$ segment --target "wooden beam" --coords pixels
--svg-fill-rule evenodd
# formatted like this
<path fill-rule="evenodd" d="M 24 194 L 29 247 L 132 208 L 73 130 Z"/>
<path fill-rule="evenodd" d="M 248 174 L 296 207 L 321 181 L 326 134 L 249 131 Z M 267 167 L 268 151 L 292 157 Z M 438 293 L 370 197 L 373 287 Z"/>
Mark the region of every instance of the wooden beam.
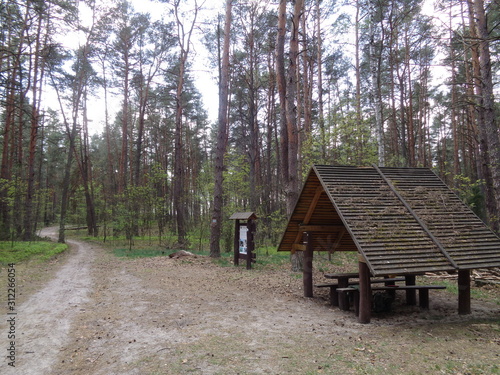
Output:
<path fill-rule="evenodd" d="M 306 250 L 304 254 L 303 275 L 304 297 L 313 297 L 313 243 L 312 245 L 313 239 L 313 233 L 308 233 L 305 235 L 306 239 Z"/>
<path fill-rule="evenodd" d="M 328 251 L 329 262 L 331 260 L 332 255 L 340 245 L 340 241 L 341 242 L 343 237 L 346 232 L 346 230 L 344 226 L 339 232 L 337 238 Z"/>
<path fill-rule="evenodd" d="M 406 303 L 411 306 L 416 304 L 416 299 L 417 301 L 416 294 L 416 290 L 409 289 L 407 290 L 406 291 Z M 405 275 L 405 285 L 408 286 L 412 286 L 416 285 L 416 275 Z"/>
<path fill-rule="evenodd" d="M 324 191 L 323 187 L 320 184 L 316 189 L 315 194 L 313 198 L 306 214 L 302 223 L 306 225 L 310 223 L 309 222 L 319 201 L 321 195 Z M 302 242 L 303 236 L 303 231 L 299 231 L 294 241 L 294 244 L 298 244 Z M 292 245 L 292 249 L 291 253 L 293 254 L 296 250 L 295 251 Z"/>
<path fill-rule="evenodd" d="M 240 228 L 240 222 L 239 220 L 235 220 L 235 224 L 234 229 L 235 232 L 233 245 L 234 247 L 234 265 L 237 266 L 239 265 L 239 248 Z"/>
<path fill-rule="evenodd" d="M 458 313 L 461 315 L 471 314 L 471 297 L 470 274 L 470 270 L 458 270 L 458 304 L 459 304 L 458 309 Z"/>
<path fill-rule="evenodd" d="M 341 242 L 344 235 L 345 235 L 346 231 L 345 227 L 342 227 L 341 231 L 340 231 L 338 236 L 334 243 L 333 244 L 331 249 L 329 250 L 330 254 L 334 251 L 340 246 L 340 242 Z"/>
<path fill-rule="evenodd" d="M 342 225 L 308 225 L 302 224 L 300 225 L 299 226 L 299 232 L 339 232 L 346 228 Z"/>
<path fill-rule="evenodd" d="M 364 324 L 370 323 L 371 319 L 371 310 L 372 300 L 371 302 L 372 295 L 370 279 L 370 271 L 365 261 L 360 257 L 359 262 L 359 309 L 358 322 Z"/>
<path fill-rule="evenodd" d="M 296 251 L 306 251 L 306 245 L 302 244 L 293 244 L 292 247 L 292 253 L 294 253 Z"/>
<path fill-rule="evenodd" d="M 321 195 L 324 191 L 323 187 L 320 184 L 316 189 L 316 191 L 308 210 L 304 218 L 303 223 L 307 225 L 309 223 L 313 213 L 319 201 Z"/>

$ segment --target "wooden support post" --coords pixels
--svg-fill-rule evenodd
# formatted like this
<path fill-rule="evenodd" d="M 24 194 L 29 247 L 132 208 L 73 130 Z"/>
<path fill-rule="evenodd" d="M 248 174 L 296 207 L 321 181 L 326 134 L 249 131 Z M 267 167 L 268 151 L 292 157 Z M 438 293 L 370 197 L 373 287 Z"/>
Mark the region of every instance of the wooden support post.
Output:
<path fill-rule="evenodd" d="M 395 282 L 390 280 L 390 275 L 387 275 L 383 277 L 386 278 L 389 280 L 389 281 L 387 281 L 383 284 L 386 286 L 395 286 Z M 390 290 L 386 292 L 389 295 L 394 299 L 396 295 L 396 290 Z"/>
<path fill-rule="evenodd" d="M 234 245 L 234 265 L 237 266 L 239 265 L 239 238 L 240 228 L 240 224 L 239 220 L 235 220 L 235 226 Z"/>
<path fill-rule="evenodd" d="M 471 303 L 470 296 L 471 298 L 470 275 L 470 270 L 458 270 L 458 294 L 459 292 L 458 301 L 458 313 L 462 315 L 471 314 Z"/>
<path fill-rule="evenodd" d="M 364 260 L 360 255 L 359 264 L 359 312 L 358 319 L 359 323 L 365 324 L 370 323 L 371 319 L 371 297 L 372 295 L 370 279 L 370 272 L 368 267 Z"/>
<path fill-rule="evenodd" d="M 337 293 L 337 298 L 339 309 L 344 311 L 348 311 L 350 306 L 349 307 L 349 302 L 348 293 Z M 349 286 L 348 277 L 339 277 L 338 280 L 338 288 L 346 288 Z"/>
<path fill-rule="evenodd" d="M 408 289 L 410 290 L 406 290 L 406 301 L 408 305 L 416 305 L 417 298 L 416 297 L 416 290 L 414 289 Z M 416 285 L 416 276 L 414 275 L 405 275 L 405 282 L 407 286 L 411 286 Z"/>
<path fill-rule="evenodd" d="M 255 221 L 250 219 L 247 223 L 248 232 L 247 233 L 247 244 L 246 265 L 246 269 L 249 270 L 251 269 L 251 266 L 255 249 L 254 236 L 256 229 L 256 225 Z"/>
<path fill-rule="evenodd" d="M 338 286 L 334 286 L 330 287 L 330 301 L 331 305 L 336 307 L 339 306 L 339 297 L 336 289 L 337 289 Z"/>
<path fill-rule="evenodd" d="M 429 309 L 429 289 L 424 289 L 424 288 L 419 290 L 419 306 L 423 309 Z"/>
<path fill-rule="evenodd" d="M 304 297 L 313 297 L 313 240 L 313 236 L 311 232 L 303 234 L 306 242 L 306 249 L 304 254 L 303 275 Z"/>

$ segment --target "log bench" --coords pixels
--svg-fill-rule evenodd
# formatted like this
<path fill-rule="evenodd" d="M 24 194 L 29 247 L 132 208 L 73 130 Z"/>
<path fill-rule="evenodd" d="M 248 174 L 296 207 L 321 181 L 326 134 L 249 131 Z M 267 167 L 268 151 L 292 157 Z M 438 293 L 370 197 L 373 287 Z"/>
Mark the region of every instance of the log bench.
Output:
<path fill-rule="evenodd" d="M 429 289 L 446 289 L 446 286 L 438 285 L 403 285 L 405 286 L 393 285 L 395 286 L 373 287 L 370 289 L 373 291 L 388 291 L 393 292 L 397 290 L 413 291 L 418 290 L 419 294 L 419 306 L 423 309 L 429 309 Z M 360 314 L 359 313 L 359 288 L 353 287 L 349 287 L 345 288 L 337 288 L 335 293 L 344 293 L 353 295 L 354 305 L 356 315 Z"/>
<path fill-rule="evenodd" d="M 330 294 L 329 292 L 330 301 L 331 306 L 339 306 L 339 300 L 337 290 L 339 288 L 339 284 L 336 282 L 328 283 L 316 284 L 315 287 L 320 288 L 330 288 Z M 404 281 L 407 280 L 403 277 L 399 277 L 397 278 L 391 278 L 373 279 L 370 281 L 372 285 L 373 284 L 385 283 L 387 285 L 391 285 L 391 283 Z M 347 286 L 349 287 L 359 285 L 359 281 L 349 281 Z M 341 309 L 348 310 L 348 306 L 341 306 Z"/>

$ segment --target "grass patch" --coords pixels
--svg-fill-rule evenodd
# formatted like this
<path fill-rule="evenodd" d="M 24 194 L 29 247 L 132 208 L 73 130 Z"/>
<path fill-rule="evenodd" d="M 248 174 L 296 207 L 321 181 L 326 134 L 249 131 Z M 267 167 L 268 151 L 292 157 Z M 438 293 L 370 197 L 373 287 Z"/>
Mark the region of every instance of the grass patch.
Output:
<path fill-rule="evenodd" d="M 167 251 L 161 249 L 149 248 L 114 248 L 113 251 L 114 255 L 118 257 L 135 258 L 151 257 L 162 256 L 168 255 Z"/>
<path fill-rule="evenodd" d="M 170 242 L 174 242 L 174 236 L 163 235 L 161 239 L 157 236 L 142 236 L 134 237 L 131 241 L 122 236 L 108 236 L 104 242 L 104 237 L 91 237 L 87 235 L 86 231 L 79 230 L 77 231 L 72 231 L 71 235 L 75 236 L 84 241 L 98 244 L 110 250 L 116 256 L 122 258 L 138 258 L 162 256 L 166 256 L 179 250 L 169 246 Z M 256 248 L 256 262 L 251 267 L 260 268 L 277 267 L 289 262 L 290 256 L 289 252 L 278 253 L 275 246 L 265 246 Z M 192 238 L 190 247 L 184 250 L 189 251 L 196 255 L 203 256 L 209 256 L 209 251 L 205 250 L 205 246 L 199 246 L 199 238 L 195 242 Z M 221 251 L 221 257 L 213 260 L 220 266 L 233 266 L 233 252 Z M 245 260 L 240 260 L 240 266 L 245 266 Z"/>
<path fill-rule="evenodd" d="M 18 263 L 30 259 L 36 259 L 42 261 L 48 260 L 54 256 L 65 251 L 69 247 L 65 244 L 61 244 L 52 242 L 39 241 L 41 242 L 18 242 L 2 241 L 0 244 L 0 265 L 6 265 L 10 263 Z"/>
<path fill-rule="evenodd" d="M 487 289 L 475 287 L 473 283 L 471 283 L 471 298 L 481 300 L 488 300 L 500 306 L 500 294 L 498 294 L 498 288 Z M 451 281 L 447 280 L 442 280 L 438 283 L 447 286 L 447 291 L 455 295 L 458 295 L 458 286 L 456 280 Z"/>

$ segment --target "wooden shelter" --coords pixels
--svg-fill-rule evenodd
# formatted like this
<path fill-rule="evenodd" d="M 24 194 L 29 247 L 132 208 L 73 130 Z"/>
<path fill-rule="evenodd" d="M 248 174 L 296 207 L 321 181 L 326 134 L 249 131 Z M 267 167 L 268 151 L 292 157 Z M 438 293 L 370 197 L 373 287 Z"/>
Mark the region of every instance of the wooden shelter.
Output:
<path fill-rule="evenodd" d="M 277 251 L 306 251 L 306 261 L 312 266 L 312 251 L 358 251 L 360 261 L 360 310 L 367 307 L 370 290 L 363 290 L 362 277 L 386 275 L 412 275 L 438 271 L 458 272 L 459 296 L 459 313 L 464 314 L 470 313 L 470 273 L 472 269 L 500 267 L 500 239 L 429 168 L 350 167 L 317 165 L 311 168 Z M 304 266 L 305 294 L 312 294 L 312 267 Z M 371 319 L 360 313 L 360 321 Z M 304 233 L 308 234 L 307 244 L 303 242 Z"/>

